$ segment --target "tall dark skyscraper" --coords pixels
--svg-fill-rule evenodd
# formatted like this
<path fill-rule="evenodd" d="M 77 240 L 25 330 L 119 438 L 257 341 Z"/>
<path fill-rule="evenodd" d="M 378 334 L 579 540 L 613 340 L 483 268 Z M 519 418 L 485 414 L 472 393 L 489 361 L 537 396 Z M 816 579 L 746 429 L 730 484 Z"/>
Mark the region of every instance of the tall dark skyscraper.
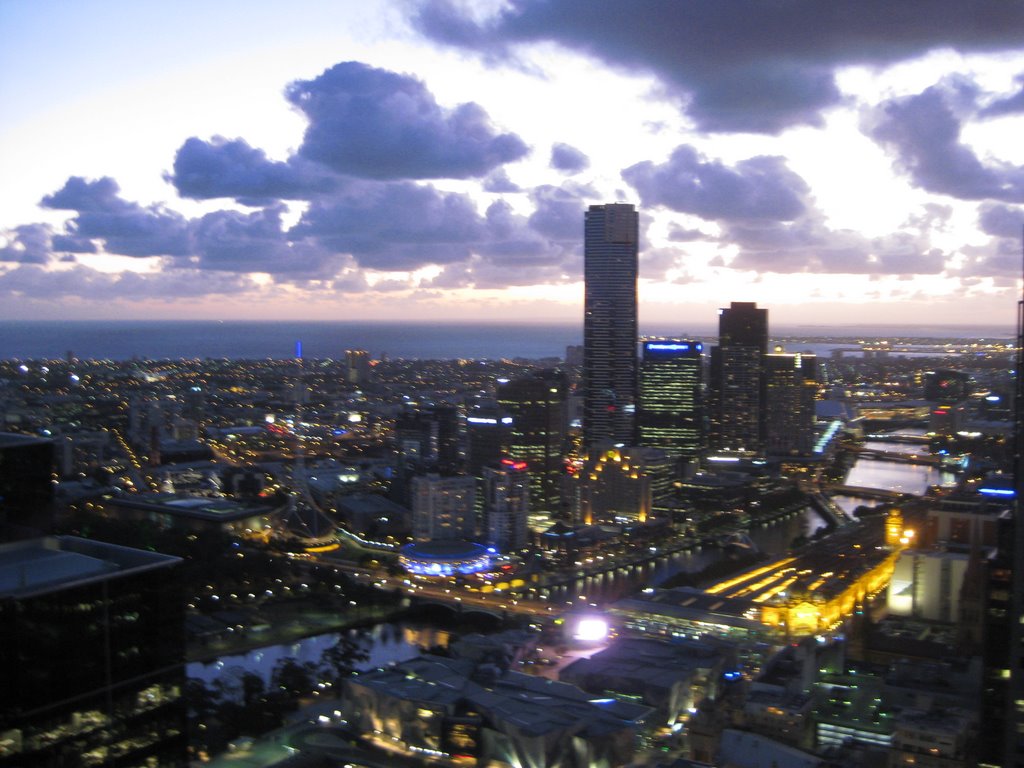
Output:
<path fill-rule="evenodd" d="M 584 232 L 585 238 L 584 256 L 585 298 L 583 382 L 584 390 L 584 413 L 583 426 L 584 442 L 588 447 L 605 440 L 629 444 L 633 441 L 637 392 L 637 344 L 638 214 L 632 204 L 591 205 L 585 216 Z"/>
<path fill-rule="evenodd" d="M 693 341 L 661 339 L 644 342 L 640 376 L 640 392 L 637 413 L 637 444 L 661 449 L 674 458 L 695 458 L 703 447 L 704 432 L 703 379 L 703 344 Z"/>
<path fill-rule="evenodd" d="M 711 352 L 711 382 L 714 401 L 712 411 L 712 430 L 714 434 L 714 447 L 718 450 L 759 453 L 764 450 L 766 433 L 764 360 L 768 346 L 768 326 L 767 309 L 758 308 L 754 302 L 732 302 L 729 308 L 720 310 L 719 343 Z"/>

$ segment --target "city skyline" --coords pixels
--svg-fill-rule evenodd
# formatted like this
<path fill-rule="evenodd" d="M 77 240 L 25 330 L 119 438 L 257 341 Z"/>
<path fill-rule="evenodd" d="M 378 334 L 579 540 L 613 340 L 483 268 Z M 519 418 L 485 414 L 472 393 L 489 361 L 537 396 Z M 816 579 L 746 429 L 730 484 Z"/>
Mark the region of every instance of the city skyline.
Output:
<path fill-rule="evenodd" d="M 594 204 L 631 203 L 640 211 L 640 323 L 712 321 L 717 309 L 739 299 L 771 308 L 773 323 L 1011 324 L 1019 290 L 1024 193 L 1024 89 L 1023 3 L 939 1 L 920 17 L 886 3 L 786 4 L 649 3 L 550 3 L 301 3 L 285 17 L 274 3 L 177 4 L 172 10 L 104 0 L 72 7 L 50 2 L 0 5 L 0 95 L 6 106 L 0 134 L 0 314 L 3 319 L 438 319 L 579 320 L 583 310 L 583 211 Z"/>

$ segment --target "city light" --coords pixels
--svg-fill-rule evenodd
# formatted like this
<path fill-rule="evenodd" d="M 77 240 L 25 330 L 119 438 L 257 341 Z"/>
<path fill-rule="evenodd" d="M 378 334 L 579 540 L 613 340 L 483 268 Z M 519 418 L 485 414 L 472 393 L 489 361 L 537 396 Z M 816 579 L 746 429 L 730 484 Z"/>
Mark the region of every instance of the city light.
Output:
<path fill-rule="evenodd" d="M 574 638 L 584 642 L 599 642 L 607 638 L 609 631 L 608 623 L 604 620 L 599 618 L 583 618 L 577 623 Z"/>

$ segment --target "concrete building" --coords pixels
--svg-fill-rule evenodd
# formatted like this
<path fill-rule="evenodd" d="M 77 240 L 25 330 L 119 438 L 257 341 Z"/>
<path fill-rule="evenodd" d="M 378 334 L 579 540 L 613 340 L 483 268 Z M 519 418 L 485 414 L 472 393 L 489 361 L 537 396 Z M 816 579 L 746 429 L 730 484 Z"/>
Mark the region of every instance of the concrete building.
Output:
<path fill-rule="evenodd" d="M 477 523 L 475 516 L 476 478 L 466 475 L 442 476 L 435 473 L 412 477 L 411 487 L 412 530 L 414 541 L 437 541 L 470 540 L 476 536 Z"/>
<path fill-rule="evenodd" d="M 710 371 L 712 448 L 723 451 L 758 454 L 764 450 L 766 424 L 764 406 L 764 358 L 768 350 L 768 324 L 767 309 L 758 308 L 755 303 L 732 302 L 729 308 L 720 309 L 718 345 L 712 349 Z"/>
<path fill-rule="evenodd" d="M 530 376 L 498 381 L 496 396 L 499 408 L 512 418 L 508 457 L 527 463 L 530 474 L 531 504 L 534 509 L 556 512 L 561 509 L 561 493 L 568 424 L 567 406 L 568 378 L 564 372 L 557 370 L 536 371 Z"/>
<path fill-rule="evenodd" d="M 489 545 L 502 552 L 518 552 L 526 547 L 528 531 L 527 523 L 531 504 L 530 473 L 525 462 L 505 459 L 496 466 L 483 468 L 482 476 L 483 506 L 482 539 Z"/>
<path fill-rule="evenodd" d="M 345 354 L 346 358 L 345 377 L 347 383 L 358 386 L 363 385 L 369 382 L 372 370 L 369 353 L 365 350 L 346 350 Z"/>
<path fill-rule="evenodd" d="M 584 350 L 583 371 L 584 409 L 583 428 L 584 444 L 588 447 L 605 440 L 627 444 L 634 440 L 635 412 L 637 397 L 637 359 L 638 323 L 637 300 L 638 262 L 638 213 L 631 204 L 591 205 L 584 219 Z"/>
<path fill-rule="evenodd" d="M 817 359 L 815 355 L 774 353 L 764 356 L 765 396 L 765 442 L 767 453 L 778 456 L 800 455 L 805 456 L 812 454 L 814 446 L 815 403 L 817 394 Z"/>
<path fill-rule="evenodd" d="M 627 764 L 633 758 L 635 736 L 652 710 L 648 707 L 606 698 L 599 700 L 572 685 L 502 669 L 494 664 L 479 664 L 470 660 L 424 655 L 388 668 L 361 674 L 346 680 L 341 709 L 350 726 L 363 736 L 411 755 L 447 759 L 475 759 L 479 765 L 502 764 L 532 768 L 610 768 Z"/>
<path fill-rule="evenodd" d="M 605 649 L 587 658 L 580 658 L 561 670 L 558 678 L 595 694 L 609 693 L 639 700 L 657 711 L 658 720 L 651 725 L 665 726 L 687 718 L 689 712 L 703 701 L 717 696 L 723 673 L 734 668 L 736 661 L 736 648 L 730 644 L 708 640 L 667 641 L 647 638 L 619 638 Z"/>
<path fill-rule="evenodd" d="M 904 550 L 896 562 L 888 592 L 888 611 L 892 614 L 950 623 L 958 621 L 961 615 L 960 596 L 970 560 L 970 554 L 963 552 Z"/>

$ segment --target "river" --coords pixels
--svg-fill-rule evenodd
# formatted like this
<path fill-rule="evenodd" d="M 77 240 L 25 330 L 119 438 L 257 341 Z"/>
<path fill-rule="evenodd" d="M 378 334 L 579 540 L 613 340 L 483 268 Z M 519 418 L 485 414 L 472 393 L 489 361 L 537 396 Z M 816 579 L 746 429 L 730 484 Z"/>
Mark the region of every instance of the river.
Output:
<path fill-rule="evenodd" d="M 656 585 L 679 573 L 699 571 L 723 557 L 722 551 L 715 546 L 675 553 L 646 565 L 579 579 L 572 583 L 552 590 L 550 598 L 553 602 L 584 597 L 586 602 L 601 603 L 616 599 L 642 583 Z M 239 677 L 245 671 L 258 673 L 267 681 L 276 663 L 285 658 L 294 658 L 300 662 L 318 662 L 323 651 L 337 641 L 338 634 L 333 632 L 220 659 L 211 663 L 194 663 L 187 666 L 187 676 L 208 682 L 227 676 Z M 421 648 L 447 645 L 450 636 L 465 629 L 456 625 L 446 629 L 433 623 L 403 621 L 378 624 L 369 630 L 354 630 L 368 638 L 370 658 L 360 667 L 368 669 L 415 656 Z M 929 466 L 859 459 L 851 470 L 847 480 L 848 485 L 900 491 L 920 495 L 931 485 L 952 485 L 956 475 Z M 795 537 L 810 536 L 825 524 L 815 511 L 807 508 L 792 516 L 765 527 L 752 529 L 750 537 L 761 551 L 771 556 L 784 554 Z M 848 496 L 837 496 L 833 499 L 844 510 L 851 512 L 860 506 L 875 506 L 883 502 Z M 923 446 L 868 442 L 865 447 L 891 451 L 912 452 L 922 450 Z"/>

